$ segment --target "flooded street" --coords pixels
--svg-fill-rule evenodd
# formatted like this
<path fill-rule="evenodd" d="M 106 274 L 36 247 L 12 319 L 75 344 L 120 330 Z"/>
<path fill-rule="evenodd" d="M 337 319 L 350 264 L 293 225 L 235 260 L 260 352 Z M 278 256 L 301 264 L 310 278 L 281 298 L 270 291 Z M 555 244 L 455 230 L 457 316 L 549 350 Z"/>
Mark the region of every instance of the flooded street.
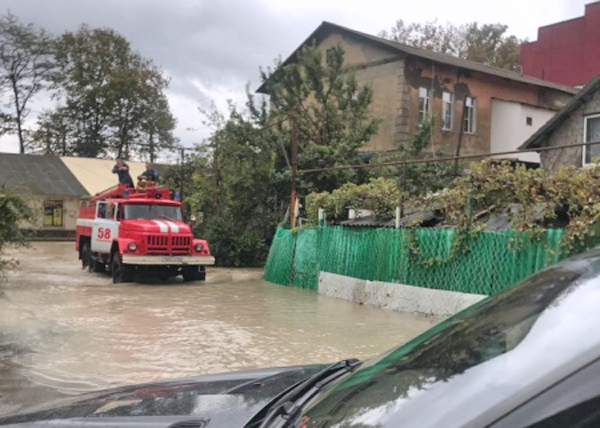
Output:
<path fill-rule="evenodd" d="M 72 243 L 33 243 L 29 248 L 13 254 L 21 260 L 19 268 L 8 275 L 8 281 L 0 283 L 0 414 L 17 411 L 61 396 L 115 386 L 233 370 L 333 361 L 348 357 L 364 358 L 376 355 L 420 333 L 435 322 L 431 319 L 387 311 L 320 296 L 315 292 L 273 285 L 262 281 L 262 270 L 209 268 L 206 282 L 189 283 L 173 280 L 168 283 L 130 284 L 113 285 L 109 276 L 82 271 Z"/>

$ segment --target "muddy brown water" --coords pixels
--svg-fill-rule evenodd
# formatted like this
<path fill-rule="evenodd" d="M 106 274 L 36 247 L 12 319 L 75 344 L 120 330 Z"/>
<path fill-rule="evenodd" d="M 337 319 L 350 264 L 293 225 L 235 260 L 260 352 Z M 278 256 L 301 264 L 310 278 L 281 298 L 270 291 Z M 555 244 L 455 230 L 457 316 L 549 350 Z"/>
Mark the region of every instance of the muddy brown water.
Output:
<path fill-rule="evenodd" d="M 0 415 L 25 410 L 29 407 L 60 397 L 116 386 L 234 370 L 328 362 L 349 357 L 368 358 L 406 341 L 434 324 L 436 320 L 418 316 L 381 310 L 321 296 L 314 292 L 271 284 L 262 280 L 262 270 L 209 268 L 206 282 L 184 284 L 179 280 L 113 285 L 108 274 L 91 274 L 81 269 L 72 243 L 45 242 L 10 254 L 20 260 L 19 268 L 9 273 L 6 282 L 0 282 Z"/>

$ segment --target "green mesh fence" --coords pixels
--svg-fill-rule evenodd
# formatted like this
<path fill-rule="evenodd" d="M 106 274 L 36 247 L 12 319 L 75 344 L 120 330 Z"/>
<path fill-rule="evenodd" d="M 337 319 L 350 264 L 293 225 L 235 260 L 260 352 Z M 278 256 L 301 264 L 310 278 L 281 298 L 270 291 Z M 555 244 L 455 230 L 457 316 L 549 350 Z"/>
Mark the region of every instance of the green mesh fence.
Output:
<path fill-rule="evenodd" d="M 467 242 L 468 252 L 451 255 L 456 231 L 445 229 L 421 229 L 417 230 L 329 227 L 318 228 L 301 230 L 294 234 L 288 229 L 279 229 L 273 242 L 265 271 L 265 279 L 274 283 L 312 289 L 317 289 L 319 272 L 323 271 L 363 279 L 398 283 L 440 289 L 490 295 L 510 286 L 563 257 L 559 244 L 563 230 L 549 230 L 541 240 L 533 241 L 523 234 L 512 231 L 482 232 Z M 410 248 L 410 242 L 418 245 L 421 255 L 414 255 Z M 436 257 L 441 263 L 428 264 L 427 261 Z M 509 249 L 511 242 L 515 249 Z"/>

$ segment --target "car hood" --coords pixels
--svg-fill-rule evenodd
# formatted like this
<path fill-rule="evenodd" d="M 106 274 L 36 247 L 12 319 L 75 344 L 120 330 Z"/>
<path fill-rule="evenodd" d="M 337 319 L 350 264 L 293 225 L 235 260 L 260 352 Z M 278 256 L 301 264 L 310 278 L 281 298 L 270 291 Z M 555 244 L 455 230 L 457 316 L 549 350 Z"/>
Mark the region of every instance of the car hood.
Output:
<path fill-rule="evenodd" d="M 201 376 L 185 379 L 106 390 L 55 402 L 42 408 L 34 409 L 28 412 L 0 418 L 0 425 L 11 427 L 40 427 L 44 426 L 61 427 L 125 427 L 129 426 L 142 427 L 240 427 L 253 415 L 284 390 L 325 367 L 321 365 L 304 366 L 268 369 Z"/>

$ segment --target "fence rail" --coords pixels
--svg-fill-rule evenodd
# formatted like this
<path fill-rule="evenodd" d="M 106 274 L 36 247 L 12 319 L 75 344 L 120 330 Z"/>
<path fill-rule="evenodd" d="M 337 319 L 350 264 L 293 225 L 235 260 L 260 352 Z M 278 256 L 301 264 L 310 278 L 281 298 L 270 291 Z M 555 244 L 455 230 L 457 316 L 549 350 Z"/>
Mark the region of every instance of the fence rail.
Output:
<path fill-rule="evenodd" d="M 568 255 L 559 245 L 563 232 L 559 229 L 548 230 L 539 241 L 532 240 L 525 234 L 514 231 L 483 232 L 467 241 L 468 251 L 451 253 L 456 231 L 449 229 L 424 229 L 348 228 L 337 226 L 325 227 L 294 231 L 278 228 L 271 248 L 265 271 L 265 279 L 270 282 L 317 290 L 320 271 L 344 275 L 362 279 L 388 282 L 469 293 L 493 295 Z M 411 250 L 411 245 L 418 245 L 418 254 Z M 516 250 L 508 247 L 518 242 Z M 427 263 L 433 259 L 438 259 L 433 263 Z"/>

